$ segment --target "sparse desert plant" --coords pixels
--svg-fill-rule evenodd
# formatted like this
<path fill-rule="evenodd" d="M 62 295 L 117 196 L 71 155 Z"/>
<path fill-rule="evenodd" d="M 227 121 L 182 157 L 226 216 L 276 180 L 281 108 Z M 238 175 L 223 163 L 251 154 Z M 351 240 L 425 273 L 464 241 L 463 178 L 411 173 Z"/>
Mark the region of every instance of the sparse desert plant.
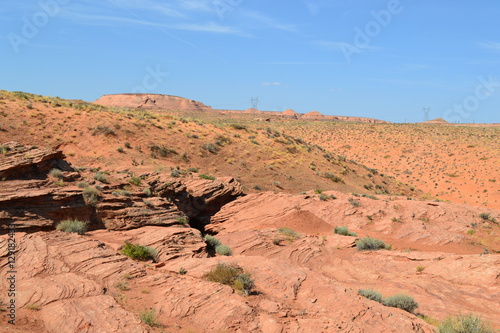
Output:
<path fill-rule="evenodd" d="M 378 292 L 374 290 L 370 289 L 360 289 L 358 292 L 358 294 L 364 297 L 377 302 L 382 303 L 382 295 Z"/>
<path fill-rule="evenodd" d="M 77 187 L 82 188 L 82 189 L 90 186 L 89 185 L 87 182 L 82 181 L 77 183 Z"/>
<path fill-rule="evenodd" d="M 108 178 L 107 180 L 106 174 L 105 174 L 101 172 L 96 172 L 93 178 L 98 181 L 102 183 L 103 183 L 107 184 L 108 182 Z"/>
<path fill-rule="evenodd" d="M 60 169 L 54 168 L 50 170 L 49 175 L 52 177 L 59 179 L 63 179 L 64 177 L 63 173 Z"/>
<path fill-rule="evenodd" d="M 141 183 L 141 179 L 142 178 L 133 176 L 129 179 L 129 183 L 134 185 L 139 186 Z"/>
<path fill-rule="evenodd" d="M 360 202 L 357 200 L 353 198 L 349 198 L 348 201 L 353 207 L 358 207 L 360 206 Z"/>
<path fill-rule="evenodd" d="M 342 226 L 335 227 L 334 232 L 336 234 L 337 234 L 345 236 L 349 236 L 356 237 L 357 235 L 356 233 L 352 232 L 349 231 L 347 227 L 343 226 Z"/>
<path fill-rule="evenodd" d="M 31 303 L 29 304 L 27 304 L 25 308 L 29 310 L 35 311 L 39 311 L 41 310 L 41 306 L 37 304 Z"/>
<path fill-rule="evenodd" d="M 419 264 L 416 268 L 416 271 L 419 273 L 423 272 L 425 268 L 424 266 L 420 265 Z"/>
<path fill-rule="evenodd" d="M 230 256 L 232 255 L 232 251 L 230 247 L 226 245 L 222 244 L 217 246 L 216 246 L 215 250 L 218 254 L 226 256 Z"/>
<path fill-rule="evenodd" d="M 100 126 L 95 127 L 93 130 L 92 134 L 93 136 L 101 134 L 107 136 L 116 136 L 116 133 L 110 128 L 106 126 L 98 125 Z"/>
<path fill-rule="evenodd" d="M 157 320 L 157 316 L 154 310 L 152 309 L 141 312 L 139 315 L 140 320 L 150 327 L 156 327 L 160 326 L 160 325 Z"/>
<path fill-rule="evenodd" d="M 125 153 L 124 149 L 122 147 L 118 147 L 120 148 L 117 148 L 117 152 L 121 153 Z"/>
<path fill-rule="evenodd" d="M 357 249 L 361 251 L 364 250 L 373 250 L 388 249 L 389 247 L 382 241 L 378 239 L 367 237 L 366 238 L 362 238 L 357 241 L 356 242 Z"/>
<path fill-rule="evenodd" d="M 96 188 L 90 187 L 85 187 L 83 190 L 82 194 L 87 204 L 91 206 L 96 206 L 98 202 L 100 193 L 99 192 Z"/>
<path fill-rule="evenodd" d="M 152 195 L 151 189 L 149 188 L 145 188 L 143 191 L 144 194 L 149 197 Z"/>
<path fill-rule="evenodd" d="M 124 145 L 126 148 L 131 149 L 132 148 L 130 143 L 129 142 L 125 142 Z"/>
<path fill-rule="evenodd" d="M 218 263 L 216 267 L 211 270 L 204 275 L 204 278 L 211 282 L 215 282 L 231 286 L 235 289 L 245 293 L 247 295 L 249 295 L 254 286 L 254 283 L 249 274 L 244 272 L 242 268 L 235 264 Z"/>
<path fill-rule="evenodd" d="M 383 299 L 382 304 L 386 306 L 391 307 L 398 308 L 408 312 L 411 313 L 417 308 L 418 308 L 418 303 L 411 297 L 407 295 L 403 294 L 397 294 L 397 295 L 386 297 L 388 298 Z"/>
<path fill-rule="evenodd" d="M 183 275 L 187 274 L 187 270 L 185 268 L 181 267 L 179 270 L 179 274 L 182 275 Z"/>
<path fill-rule="evenodd" d="M 438 328 L 438 333 L 495 333 L 495 332 L 488 323 L 482 320 L 481 317 L 473 314 L 466 315 L 451 316 L 442 321 Z"/>
<path fill-rule="evenodd" d="M 130 290 L 130 287 L 127 282 L 119 281 L 115 283 L 115 287 L 122 291 L 125 291 Z"/>
<path fill-rule="evenodd" d="M 494 218 L 488 213 L 483 213 L 479 214 L 479 217 L 484 220 L 487 221 L 496 222 Z"/>
<path fill-rule="evenodd" d="M 199 174 L 199 178 L 209 180 L 215 180 L 215 177 L 211 175 L 203 174 Z"/>
<path fill-rule="evenodd" d="M 138 245 L 139 244 L 133 244 L 126 241 L 121 251 L 122 253 L 123 254 L 133 259 L 137 260 L 141 260 L 143 261 L 156 258 L 157 254 L 156 250 L 150 247 Z"/>
<path fill-rule="evenodd" d="M 56 227 L 57 230 L 60 230 L 65 232 L 76 233 L 80 235 L 84 235 L 87 230 L 88 222 L 78 220 L 74 219 L 68 219 L 66 220 L 62 220 Z"/>
<path fill-rule="evenodd" d="M 1 155 L 5 155 L 10 151 L 10 147 L 9 147 L 5 145 L 0 145 L 0 153 Z"/>
<path fill-rule="evenodd" d="M 288 241 L 292 242 L 295 240 L 300 238 L 300 235 L 292 229 L 287 227 L 283 227 L 278 229 L 278 232 L 282 234 L 286 237 Z"/>
<path fill-rule="evenodd" d="M 207 143 L 203 145 L 202 144 L 201 148 L 208 151 L 213 154 L 216 154 L 220 149 L 215 145 L 211 143 Z"/>
<path fill-rule="evenodd" d="M 329 172 L 325 172 L 323 175 L 323 177 L 331 180 L 336 183 L 345 183 L 343 179 L 342 178 L 337 176 L 332 173 Z"/>
<path fill-rule="evenodd" d="M 175 220 L 179 223 L 186 226 L 189 226 L 189 223 L 187 218 L 183 216 L 179 217 Z"/>
<path fill-rule="evenodd" d="M 217 246 L 222 245 L 222 242 L 220 240 L 213 236 L 209 235 L 205 235 L 204 238 L 205 242 L 211 247 L 215 249 Z"/>

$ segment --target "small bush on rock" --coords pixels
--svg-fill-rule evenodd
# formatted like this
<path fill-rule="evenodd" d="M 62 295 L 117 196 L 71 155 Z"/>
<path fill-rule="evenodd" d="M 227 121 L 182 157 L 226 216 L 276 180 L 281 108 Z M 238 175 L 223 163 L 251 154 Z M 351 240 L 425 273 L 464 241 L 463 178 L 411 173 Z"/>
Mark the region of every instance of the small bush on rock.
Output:
<path fill-rule="evenodd" d="M 216 247 L 215 250 L 218 254 L 226 256 L 230 256 L 232 255 L 232 251 L 230 247 L 226 245 L 221 244 Z"/>
<path fill-rule="evenodd" d="M 403 294 L 397 294 L 399 295 L 390 296 L 384 299 L 382 302 L 383 305 L 390 307 L 398 308 L 406 311 L 412 313 L 417 307 L 418 309 L 418 303 L 411 297 L 407 295 Z"/>
<path fill-rule="evenodd" d="M 60 230 L 66 232 L 71 232 L 76 233 L 80 235 L 84 234 L 87 230 L 88 222 L 81 221 L 74 219 L 68 219 L 60 222 L 56 227 L 57 230 Z"/>
<path fill-rule="evenodd" d="M 360 289 L 358 292 L 358 294 L 364 297 L 377 302 L 382 303 L 382 295 L 378 292 L 374 290 L 368 289 Z"/>
<path fill-rule="evenodd" d="M 356 241 L 356 245 L 358 250 L 362 251 L 363 250 L 375 250 L 386 249 L 390 248 L 382 241 L 374 238 L 366 237 L 368 238 L 363 238 Z"/>
<path fill-rule="evenodd" d="M 204 275 L 204 278 L 209 281 L 216 282 L 223 284 L 228 285 L 239 291 L 243 292 L 247 295 L 249 295 L 254 287 L 254 282 L 249 274 L 244 272 L 242 268 L 235 264 L 218 263 L 216 267 Z"/>
<path fill-rule="evenodd" d="M 215 249 L 218 246 L 222 245 L 222 243 L 220 240 L 213 236 L 209 235 L 205 235 L 204 239 L 206 243 L 210 246 Z"/>
<path fill-rule="evenodd" d="M 466 315 L 451 316 L 447 318 L 439 325 L 438 330 L 439 333 L 473 333 L 493 333 L 495 332 L 488 323 L 482 321 L 480 317 L 473 314 Z"/>
<path fill-rule="evenodd" d="M 341 227 L 335 227 L 334 232 L 336 234 L 342 235 L 345 236 L 351 236 L 356 237 L 357 235 L 356 233 L 352 232 L 349 231 L 347 227 L 343 226 L 339 226 Z"/>
<path fill-rule="evenodd" d="M 125 242 L 125 244 L 122 249 L 122 254 L 123 254 L 133 259 L 138 260 L 142 260 L 155 259 L 157 255 L 157 252 L 153 248 L 136 244 L 128 243 L 130 242 Z"/>

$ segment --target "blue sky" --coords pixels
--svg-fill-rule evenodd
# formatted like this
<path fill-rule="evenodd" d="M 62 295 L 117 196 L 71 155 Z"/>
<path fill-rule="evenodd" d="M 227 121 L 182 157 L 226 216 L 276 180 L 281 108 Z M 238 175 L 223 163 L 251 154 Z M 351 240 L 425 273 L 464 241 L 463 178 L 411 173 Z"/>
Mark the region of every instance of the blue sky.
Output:
<path fill-rule="evenodd" d="M 430 118 L 444 117 L 447 121 L 500 123 L 500 2 L 496 0 L 473 1 L 389 0 L 176 0 L 169 1 L 151 0 L 48 0 L 32 1 L 7 1 L 0 9 L 0 89 L 24 91 L 39 94 L 92 101 L 105 94 L 139 92 L 170 94 L 198 100 L 215 108 L 244 109 L 251 107 L 250 98 L 259 97 L 258 109 L 280 111 L 291 108 L 298 112 L 318 111 L 324 114 L 371 117 L 396 122 L 418 122 L 424 119 L 423 107 L 430 107 Z"/>

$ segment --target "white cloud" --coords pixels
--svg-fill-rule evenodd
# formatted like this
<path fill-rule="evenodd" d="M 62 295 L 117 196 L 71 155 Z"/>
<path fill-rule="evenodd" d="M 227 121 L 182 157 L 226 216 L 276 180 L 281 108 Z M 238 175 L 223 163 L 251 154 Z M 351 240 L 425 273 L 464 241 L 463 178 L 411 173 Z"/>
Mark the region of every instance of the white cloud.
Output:
<path fill-rule="evenodd" d="M 263 82 L 262 85 L 265 86 L 279 86 L 282 84 L 279 82 Z"/>

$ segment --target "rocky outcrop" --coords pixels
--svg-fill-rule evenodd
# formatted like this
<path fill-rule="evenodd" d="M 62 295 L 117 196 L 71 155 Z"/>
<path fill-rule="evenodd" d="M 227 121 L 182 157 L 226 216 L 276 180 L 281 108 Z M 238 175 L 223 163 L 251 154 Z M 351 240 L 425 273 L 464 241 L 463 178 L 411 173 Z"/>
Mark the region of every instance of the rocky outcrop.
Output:
<path fill-rule="evenodd" d="M 231 177 L 221 178 L 214 180 L 207 180 L 194 176 L 181 179 L 159 176 L 149 181 L 152 191 L 158 196 L 171 199 L 183 213 L 187 215 L 192 222 L 198 227 L 202 227 L 209 223 L 210 217 L 220 210 L 226 204 L 243 195 L 241 184 Z"/>
<path fill-rule="evenodd" d="M 57 168 L 63 171 L 73 171 L 68 163 L 63 160 L 65 156 L 63 155 L 62 151 L 55 150 L 50 148 L 39 148 L 35 146 L 26 146 L 16 142 L 10 142 L 0 145 L 4 154 L 0 153 L 0 180 L 17 179 L 32 179 L 42 177 L 44 178 L 51 168 Z"/>

